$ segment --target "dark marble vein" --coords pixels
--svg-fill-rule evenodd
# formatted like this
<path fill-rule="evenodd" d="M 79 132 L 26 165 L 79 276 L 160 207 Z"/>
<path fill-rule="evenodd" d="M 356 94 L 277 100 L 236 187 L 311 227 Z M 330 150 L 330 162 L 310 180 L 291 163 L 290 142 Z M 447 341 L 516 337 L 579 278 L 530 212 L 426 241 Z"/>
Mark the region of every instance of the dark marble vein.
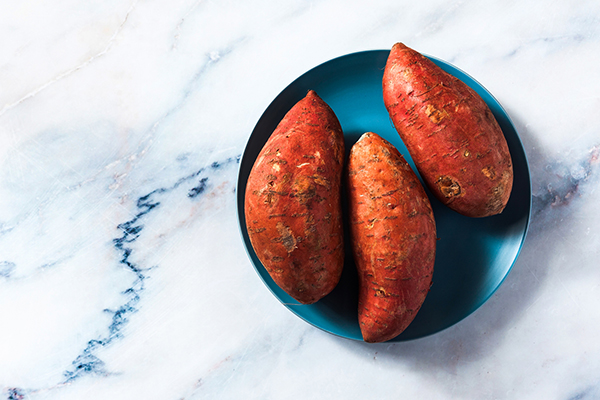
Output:
<path fill-rule="evenodd" d="M 105 363 L 96 354 L 100 348 L 108 346 L 114 341 L 122 337 L 122 332 L 132 315 L 138 311 L 138 306 L 145 288 L 145 282 L 150 271 L 157 266 L 144 267 L 130 260 L 134 250 L 131 245 L 138 240 L 144 229 L 144 218 L 161 207 L 160 196 L 171 192 L 184 184 L 194 184 L 187 192 L 188 198 L 195 199 L 205 192 L 210 184 L 209 173 L 222 167 L 234 163 L 239 163 L 241 156 L 237 156 L 214 162 L 209 167 L 203 168 L 176 181 L 172 186 L 156 189 L 138 198 L 136 204 L 137 212 L 133 218 L 116 226 L 122 232 L 120 237 L 113 239 L 114 248 L 121 254 L 120 264 L 133 274 L 134 280 L 131 287 L 122 293 L 126 298 L 125 303 L 115 310 L 103 310 L 112 315 L 112 319 L 105 335 L 96 339 L 89 340 L 82 352 L 72 363 L 72 367 L 63 373 L 65 379 L 64 383 L 68 383 L 84 375 L 95 375 L 106 376 L 111 374 L 105 367 Z"/>
<path fill-rule="evenodd" d="M 0 261 L 0 277 L 6 278 L 10 277 L 15 268 L 15 264 L 13 262 L 7 261 Z"/>
<path fill-rule="evenodd" d="M 597 386 L 592 386 L 585 388 L 569 398 L 568 400 L 591 400 L 598 399 L 600 394 L 600 385 L 595 385 Z"/>
<path fill-rule="evenodd" d="M 7 400 L 22 400 L 26 399 L 26 394 L 19 388 L 9 388 L 7 391 Z"/>

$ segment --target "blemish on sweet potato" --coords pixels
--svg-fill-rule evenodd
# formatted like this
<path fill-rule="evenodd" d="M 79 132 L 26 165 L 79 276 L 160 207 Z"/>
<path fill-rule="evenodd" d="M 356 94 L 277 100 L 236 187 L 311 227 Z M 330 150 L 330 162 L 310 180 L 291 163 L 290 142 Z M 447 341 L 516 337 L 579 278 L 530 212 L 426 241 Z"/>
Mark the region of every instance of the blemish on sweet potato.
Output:
<path fill-rule="evenodd" d="M 428 104 L 425 108 L 425 113 L 433 123 L 438 124 L 444 119 L 450 115 L 443 109 L 436 109 L 432 104 Z"/>
<path fill-rule="evenodd" d="M 495 171 L 493 166 L 488 166 L 484 168 L 481 171 L 487 178 L 491 180 L 495 179 Z"/>
<path fill-rule="evenodd" d="M 329 181 L 325 176 L 321 175 L 313 175 L 312 177 L 315 184 L 326 187 L 326 188 L 330 188 L 331 186 Z"/>
<path fill-rule="evenodd" d="M 452 178 L 448 176 L 440 176 L 436 182 L 437 186 L 442 194 L 446 198 L 451 198 L 462 195 L 462 193 L 460 184 Z"/>

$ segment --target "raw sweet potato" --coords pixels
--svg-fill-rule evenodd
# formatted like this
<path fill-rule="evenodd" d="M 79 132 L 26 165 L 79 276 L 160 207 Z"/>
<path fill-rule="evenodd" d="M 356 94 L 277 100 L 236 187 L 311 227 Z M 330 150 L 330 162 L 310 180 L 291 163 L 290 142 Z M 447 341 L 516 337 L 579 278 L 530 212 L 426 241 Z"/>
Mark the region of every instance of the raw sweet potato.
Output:
<path fill-rule="evenodd" d="M 421 176 L 429 188 L 440 201 L 461 214 L 472 217 L 483 217 L 497 214 L 503 211 L 508 201 L 512 189 L 513 173 L 511 157 L 504 135 L 488 106 L 478 94 L 457 78 L 447 73 L 424 56 L 398 42 L 392 48 L 385 67 L 382 85 L 384 102 L 394 125 L 405 144 Z"/>
<path fill-rule="evenodd" d="M 383 342 L 396 337 L 408 327 L 421 307 L 431 287 L 436 247 L 436 226 L 430 202 L 421 183 L 409 165 L 395 147 L 375 133 L 367 132 L 352 146 L 348 162 L 348 176 L 347 181 L 350 234 L 354 259 L 358 273 L 359 287 L 359 323 L 363 338 L 367 342 Z"/>
<path fill-rule="evenodd" d="M 247 229 L 253 247 L 258 257 L 277 285 L 300 303 L 311 304 L 330 293 L 339 281 L 344 261 L 341 198 L 341 183 L 344 158 L 344 140 L 340 123 L 331 108 L 313 91 L 309 91 L 306 97 L 298 102 L 284 117 L 261 150 L 249 175 L 245 196 L 245 213 Z"/>

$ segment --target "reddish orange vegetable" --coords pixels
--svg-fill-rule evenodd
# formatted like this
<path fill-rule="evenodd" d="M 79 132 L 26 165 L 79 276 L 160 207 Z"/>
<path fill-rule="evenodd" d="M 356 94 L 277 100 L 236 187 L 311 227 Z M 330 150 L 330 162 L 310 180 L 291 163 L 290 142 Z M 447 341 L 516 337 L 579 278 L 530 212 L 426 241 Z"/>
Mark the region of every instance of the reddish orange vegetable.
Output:
<path fill-rule="evenodd" d="M 431 191 L 440 201 L 461 214 L 471 217 L 484 217 L 501 213 L 509 200 L 513 182 L 513 171 L 511 158 L 505 138 L 491 111 L 480 96 L 460 80 L 447 73 L 423 55 L 401 43 L 397 43 L 392 48 L 384 70 L 383 83 L 383 94 L 384 102 L 394 125 L 406 146 L 421 176 Z"/>
<path fill-rule="evenodd" d="M 348 188 L 349 220 L 352 248 L 359 279 L 359 323 L 363 338 L 367 342 L 383 342 L 394 338 L 404 331 L 413 320 L 424 301 L 431 286 L 436 246 L 436 228 L 432 208 L 423 187 L 414 172 L 395 147 L 376 134 L 371 132 L 365 134 L 352 146 L 348 162 Z"/>
<path fill-rule="evenodd" d="M 313 91 L 309 91 L 306 97 L 298 102 L 284 117 L 260 152 L 249 175 L 245 196 L 245 213 L 247 228 L 252 245 L 258 257 L 277 285 L 300 303 L 311 304 L 330 293 L 339 281 L 343 267 L 344 260 L 341 197 L 341 183 L 344 158 L 344 142 L 342 130 L 338 120 L 331 108 Z"/>

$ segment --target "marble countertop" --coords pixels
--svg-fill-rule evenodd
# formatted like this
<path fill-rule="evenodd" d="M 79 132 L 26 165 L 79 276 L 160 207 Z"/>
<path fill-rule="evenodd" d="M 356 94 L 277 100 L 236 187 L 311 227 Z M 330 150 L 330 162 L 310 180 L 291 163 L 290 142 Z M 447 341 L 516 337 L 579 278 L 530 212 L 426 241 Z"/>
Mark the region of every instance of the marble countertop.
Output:
<path fill-rule="evenodd" d="M 0 322 L 0 399 L 319 399 L 323 398 L 442 399 L 600 399 L 600 213 L 599 209 L 600 107 L 600 2 L 566 2 L 447 1 L 417 2 L 375 0 L 371 2 L 311 1 L 110 0 L 99 2 L 28 0 L 3 4 L 0 16 Z M 239 161 L 252 129 L 267 106 L 290 82 L 311 68 L 335 57 L 363 50 L 389 49 L 397 40 L 465 70 L 495 95 L 513 120 L 529 159 L 533 194 L 530 230 L 516 264 L 499 290 L 471 316 L 436 334 L 412 341 L 371 345 L 341 338 L 319 330 L 293 315 L 268 291 L 251 264 L 239 234 L 235 190 Z"/>

